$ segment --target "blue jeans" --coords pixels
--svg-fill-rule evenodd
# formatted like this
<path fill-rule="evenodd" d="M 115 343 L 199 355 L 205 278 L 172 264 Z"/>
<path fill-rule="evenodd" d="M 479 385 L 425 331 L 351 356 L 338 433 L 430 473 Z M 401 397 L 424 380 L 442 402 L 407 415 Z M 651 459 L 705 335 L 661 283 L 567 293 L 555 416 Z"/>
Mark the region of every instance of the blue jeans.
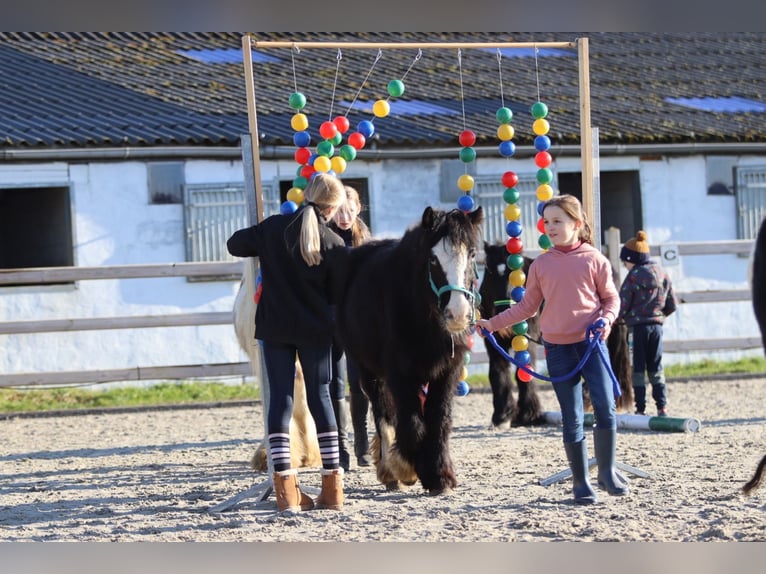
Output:
<path fill-rule="evenodd" d="M 581 376 L 586 380 L 593 408 L 596 428 L 603 429 L 616 428 L 616 408 L 611 377 L 599 354 L 599 348 L 594 349 L 579 373 L 573 371 L 587 351 L 590 344 L 586 341 L 570 344 L 558 345 L 544 341 L 549 376 L 555 379 L 571 374 L 565 381 L 552 383 L 560 406 L 563 428 L 563 442 L 580 442 L 584 437 L 583 427 L 584 413 Z M 604 340 L 599 340 L 598 344 L 608 363 L 608 352 Z"/>
<path fill-rule="evenodd" d="M 650 377 L 654 374 L 663 370 L 662 365 L 663 343 L 663 325 L 659 324 L 639 324 L 631 327 L 632 332 L 633 350 L 633 373 L 641 373 L 641 380 L 645 372 L 648 372 Z"/>

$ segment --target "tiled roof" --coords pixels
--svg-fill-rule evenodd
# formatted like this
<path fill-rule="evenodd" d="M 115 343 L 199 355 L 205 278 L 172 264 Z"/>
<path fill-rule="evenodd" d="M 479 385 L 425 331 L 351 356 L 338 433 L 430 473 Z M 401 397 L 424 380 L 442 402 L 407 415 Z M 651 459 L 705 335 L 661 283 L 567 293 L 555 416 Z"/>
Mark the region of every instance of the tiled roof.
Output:
<path fill-rule="evenodd" d="M 249 131 L 240 33 L 22 33 L 0 32 L 0 148 L 66 148 L 132 146 L 238 146 L 240 135 Z M 307 95 L 306 113 L 314 133 L 322 121 L 347 113 L 353 127 L 361 119 L 374 119 L 378 148 L 456 146 L 457 135 L 464 127 L 475 131 L 480 145 L 497 143 L 495 111 L 503 104 L 514 111 L 515 144 L 528 145 L 532 140 L 530 105 L 539 99 L 549 106 L 550 137 L 558 144 L 579 144 L 579 93 L 578 62 L 576 50 L 535 50 L 453 49 L 412 49 L 311 49 L 270 48 L 253 50 L 258 128 L 264 145 L 292 145 L 290 94 L 297 90 Z M 294 33 L 253 33 L 253 41 L 502 42 L 573 41 L 582 36 L 589 39 L 591 117 L 603 143 L 766 142 L 766 33 L 613 33 Z M 405 92 L 400 98 L 390 98 L 391 114 L 381 119 L 371 115 L 372 102 L 386 98 L 388 81 L 404 78 Z"/>

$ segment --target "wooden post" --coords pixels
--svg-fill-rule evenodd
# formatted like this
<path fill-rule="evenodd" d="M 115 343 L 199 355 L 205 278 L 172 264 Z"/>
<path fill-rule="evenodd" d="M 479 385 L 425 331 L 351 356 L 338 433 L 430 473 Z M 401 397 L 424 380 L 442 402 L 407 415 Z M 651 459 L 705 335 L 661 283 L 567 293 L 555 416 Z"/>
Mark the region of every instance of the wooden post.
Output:
<path fill-rule="evenodd" d="M 579 91 L 580 99 L 579 103 L 580 115 L 581 149 L 582 183 L 582 201 L 584 210 L 590 221 L 595 223 L 601 215 L 595 212 L 594 196 L 593 192 L 594 186 L 594 176 L 592 159 L 593 155 L 593 150 L 590 109 L 590 92 L 588 42 L 588 38 L 578 38 L 577 42 L 578 50 L 579 74 Z M 595 247 L 600 247 L 601 237 L 593 237 L 597 243 Z"/>

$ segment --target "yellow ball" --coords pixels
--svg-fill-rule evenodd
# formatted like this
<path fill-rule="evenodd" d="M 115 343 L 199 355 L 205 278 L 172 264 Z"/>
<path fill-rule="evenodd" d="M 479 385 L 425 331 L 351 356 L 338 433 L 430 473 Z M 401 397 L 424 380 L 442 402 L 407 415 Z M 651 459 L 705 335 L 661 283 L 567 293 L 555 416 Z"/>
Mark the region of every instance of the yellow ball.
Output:
<path fill-rule="evenodd" d="M 376 101 L 373 105 L 373 112 L 376 117 L 382 118 L 387 116 L 390 112 L 390 107 L 389 103 L 385 100 L 380 99 Z"/>
<path fill-rule="evenodd" d="M 505 207 L 504 214 L 506 221 L 512 221 L 519 220 L 521 216 L 521 209 L 515 204 L 510 204 Z"/>
<path fill-rule="evenodd" d="M 304 200 L 304 191 L 299 188 L 293 187 L 288 190 L 286 195 L 286 199 L 295 203 L 300 206 Z"/>
<path fill-rule="evenodd" d="M 308 120 L 306 115 L 302 113 L 297 113 L 292 116 L 291 121 L 291 127 L 296 131 L 305 131 L 309 125 Z"/>
<path fill-rule="evenodd" d="M 341 174 L 345 171 L 347 167 L 347 163 L 345 159 L 339 156 L 335 156 L 331 158 L 331 166 L 332 170 L 336 172 L 337 175 Z"/>
<path fill-rule="evenodd" d="M 552 187 L 548 184 L 542 184 L 537 188 L 536 193 L 537 199 L 540 201 L 547 201 L 553 197 L 554 191 Z"/>
<path fill-rule="evenodd" d="M 326 173 L 331 169 L 331 161 L 328 157 L 324 156 L 319 156 L 315 158 L 313 165 L 316 171 Z"/>
<path fill-rule="evenodd" d="M 501 124 L 497 130 L 497 137 L 502 141 L 507 141 L 511 140 L 514 136 L 515 132 L 514 128 L 509 124 Z"/>
<path fill-rule="evenodd" d="M 459 189 L 463 191 L 470 191 L 474 186 L 474 178 L 467 174 L 463 174 L 458 178 L 457 183 Z"/>
<path fill-rule="evenodd" d="M 528 349 L 528 340 L 526 336 L 522 335 L 516 335 L 512 340 L 512 346 L 513 350 L 517 352 L 524 351 Z"/>
<path fill-rule="evenodd" d="M 541 118 L 534 121 L 533 126 L 533 132 L 537 135 L 544 135 L 548 133 L 550 128 L 549 122 L 545 119 Z"/>
<path fill-rule="evenodd" d="M 466 366 L 464 365 L 461 370 L 460 380 L 461 380 L 465 381 L 468 376 L 468 370 Z"/>
<path fill-rule="evenodd" d="M 526 276 L 524 272 L 520 269 L 515 269 L 510 273 L 509 278 L 509 283 L 515 287 L 523 286 L 526 280 Z"/>

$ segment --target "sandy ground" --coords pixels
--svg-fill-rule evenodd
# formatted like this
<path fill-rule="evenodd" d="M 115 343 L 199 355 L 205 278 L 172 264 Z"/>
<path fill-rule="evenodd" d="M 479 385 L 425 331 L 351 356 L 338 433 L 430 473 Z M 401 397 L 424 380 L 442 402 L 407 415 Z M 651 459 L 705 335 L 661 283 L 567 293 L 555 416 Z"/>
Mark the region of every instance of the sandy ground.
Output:
<path fill-rule="evenodd" d="M 353 469 L 345 476 L 346 503 L 343 511 L 315 510 L 292 516 L 277 515 L 274 497 L 248 496 L 224 512 L 210 513 L 210 509 L 266 479 L 265 475 L 252 473 L 247 463 L 263 432 L 261 404 L 200 409 L 165 410 L 0 420 L 0 541 L 152 541 L 233 542 L 256 541 L 499 541 L 766 541 L 766 485 L 747 498 L 738 492 L 766 450 L 766 378 L 729 380 L 673 382 L 669 385 L 671 416 L 697 418 L 703 423 L 699 432 L 661 432 L 645 430 L 618 430 L 618 460 L 650 474 L 650 478 L 631 477 L 629 497 L 611 497 L 600 490 L 600 504 L 583 507 L 571 503 L 571 480 L 544 487 L 538 481 L 566 468 L 560 427 L 553 425 L 497 431 L 489 429 L 491 395 L 477 392 L 455 399 L 455 419 L 451 447 L 460 484 L 451 496 L 427 496 L 418 485 L 401 492 L 386 492 L 371 468 Z M 303 469 L 300 482 L 315 493 L 320 483 L 318 469 Z M 540 392 L 545 410 L 556 410 L 555 396 L 549 388 Z"/>

